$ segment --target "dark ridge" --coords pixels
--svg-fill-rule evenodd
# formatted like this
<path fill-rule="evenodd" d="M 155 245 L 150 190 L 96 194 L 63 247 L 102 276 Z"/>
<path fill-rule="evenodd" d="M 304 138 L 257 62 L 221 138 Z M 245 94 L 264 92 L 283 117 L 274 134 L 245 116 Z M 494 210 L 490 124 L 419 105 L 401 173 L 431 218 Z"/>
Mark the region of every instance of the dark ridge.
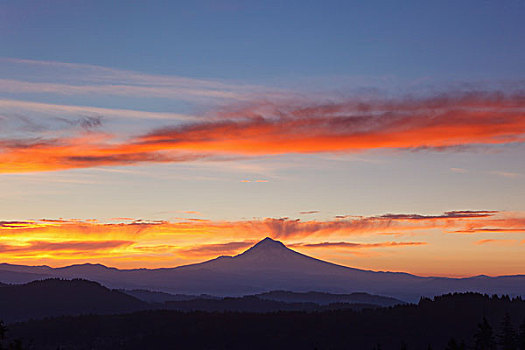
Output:
<path fill-rule="evenodd" d="M 165 303 L 167 309 L 172 310 L 188 312 L 200 311 L 201 312 L 239 312 L 262 313 L 271 313 L 288 311 L 313 312 L 336 309 L 343 310 L 347 309 L 360 310 L 367 308 L 376 308 L 380 305 L 359 303 L 333 303 L 325 305 L 321 305 L 313 302 L 286 302 L 260 298 L 256 296 L 246 296 L 237 298 L 229 297 L 218 299 L 196 299 L 181 301 L 169 301 Z"/>
<path fill-rule="evenodd" d="M 0 319 L 10 322 L 24 320 L 32 318 L 41 318 L 54 316 L 84 314 L 101 314 L 131 312 L 149 308 L 148 304 L 122 292 L 115 290 L 111 290 L 95 282 L 79 279 L 65 280 L 55 278 L 53 279 L 40 280 L 20 285 L 8 285 L 0 288 Z"/>
<path fill-rule="evenodd" d="M 153 291 L 142 289 L 136 289 L 134 290 L 119 290 L 122 292 L 132 296 L 143 301 L 150 303 L 163 303 L 171 301 L 184 301 L 198 299 L 218 299 L 220 298 L 204 294 L 200 295 L 176 294 L 164 293 L 166 292 Z"/>
<path fill-rule="evenodd" d="M 400 304 L 404 304 L 407 303 L 395 298 L 380 296 L 362 292 L 358 293 L 344 294 L 338 294 L 312 291 L 308 292 L 273 291 L 255 295 L 259 298 L 264 299 L 285 302 L 298 302 L 313 303 L 321 305 L 326 305 L 336 303 L 347 303 L 366 304 L 380 306 L 392 306 Z"/>

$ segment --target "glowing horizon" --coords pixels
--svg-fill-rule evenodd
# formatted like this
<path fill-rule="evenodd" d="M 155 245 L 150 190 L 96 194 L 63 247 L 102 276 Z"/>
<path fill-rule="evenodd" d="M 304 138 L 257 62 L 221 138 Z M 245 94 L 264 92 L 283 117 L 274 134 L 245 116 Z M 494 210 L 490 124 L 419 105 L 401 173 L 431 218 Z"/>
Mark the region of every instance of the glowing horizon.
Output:
<path fill-rule="evenodd" d="M 421 275 L 470 276 L 469 270 L 447 266 L 448 272 L 436 265 L 430 257 L 424 255 L 429 253 L 450 259 L 459 251 L 474 250 L 468 258 L 476 267 L 475 274 L 519 274 L 519 262 L 515 268 L 490 267 L 496 261 L 509 263 L 513 254 L 519 253 L 525 243 L 525 215 L 521 213 L 510 213 L 490 211 L 454 211 L 436 215 L 402 214 L 386 214 L 372 217 L 338 216 L 329 221 L 266 218 L 232 222 L 226 221 L 212 221 L 201 218 L 180 218 L 175 221 L 149 221 L 126 218 L 112 218 L 106 222 L 95 220 L 83 220 L 47 219 L 24 221 L 0 221 L 0 230 L 3 238 L 0 247 L 0 257 L 3 262 L 25 264 L 46 263 L 53 267 L 79 263 L 98 263 L 121 268 L 168 267 L 200 262 L 222 255 L 235 255 L 245 250 L 266 236 L 282 241 L 291 248 L 324 260 L 348 266 L 379 270 L 382 263 L 392 271 L 402 271 Z M 418 268 L 405 264 L 412 259 L 418 259 Z M 494 253 L 490 261 L 484 261 L 488 250 Z M 397 255 L 397 261 L 387 262 Z M 425 252 L 420 252 L 421 247 L 425 247 Z"/>

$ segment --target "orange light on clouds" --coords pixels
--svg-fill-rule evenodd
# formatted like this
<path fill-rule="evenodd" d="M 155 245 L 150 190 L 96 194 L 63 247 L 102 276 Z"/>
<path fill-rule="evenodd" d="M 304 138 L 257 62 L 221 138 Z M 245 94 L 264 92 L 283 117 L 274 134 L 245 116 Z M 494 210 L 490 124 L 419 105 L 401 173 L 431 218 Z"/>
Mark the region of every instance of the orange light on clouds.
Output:
<path fill-rule="evenodd" d="M 460 94 L 456 96 L 415 100 L 359 102 L 352 101 L 311 107 L 295 103 L 277 105 L 266 103 L 254 103 L 245 109 L 217 112 L 215 117 L 201 122 L 158 128 L 132 137 L 107 133 L 88 132 L 68 138 L 8 139 L 0 140 L 0 173 L 20 173 L 143 163 L 186 162 L 202 159 L 226 159 L 230 157 L 250 157 L 296 153 L 343 152 L 360 152 L 373 149 L 435 149 L 461 147 L 477 145 L 498 145 L 510 143 L 523 143 L 525 139 L 525 97 L 521 95 L 510 95 L 474 93 Z"/>
<path fill-rule="evenodd" d="M 302 221 L 298 219 L 280 218 L 257 219 L 242 221 L 219 221 L 182 219 L 178 222 L 136 220 L 117 223 L 105 223 L 92 220 L 50 220 L 0 221 L 0 260 L 11 263 L 63 265 L 86 262 L 99 263 L 119 267 L 165 267 L 197 262 L 223 255 L 233 255 L 241 252 L 267 235 L 280 240 L 292 248 L 313 256 L 356 267 L 406 271 L 423 274 L 470 274 L 499 271 L 493 259 L 522 259 L 514 255 L 525 235 L 524 227 L 517 227 L 525 222 L 525 214 L 493 211 L 453 211 L 438 215 L 394 214 L 366 217 L 350 216 L 344 219 Z M 456 252 L 461 252 L 463 260 L 478 262 L 467 269 L 461 263 L 447 270 L 441 270 L 432 256 L 447 257 L 452 261 Z M 487 249 L 491 250 L 491 261 L 486 259 Z"/>

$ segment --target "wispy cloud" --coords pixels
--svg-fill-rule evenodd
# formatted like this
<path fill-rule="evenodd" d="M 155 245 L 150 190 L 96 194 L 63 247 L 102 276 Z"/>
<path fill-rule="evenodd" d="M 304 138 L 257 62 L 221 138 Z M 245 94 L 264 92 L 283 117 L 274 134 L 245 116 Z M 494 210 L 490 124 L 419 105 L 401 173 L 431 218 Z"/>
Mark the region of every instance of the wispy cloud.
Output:
<path fill-rule="evenodd" d="M 501 212 L 501 213 L 487 217 L 482 220 L 477 220 L 465 221 L 463 227 L 456 227 L 455 230 L 451 228 L 450 232 L 464 234 L 493 233 L 500 233 L 504 234 L 509 233 L 525 233 L 525 217 L 519 213 L 505 212 Z"/>
<path fill-rule="evenodd" d="M 380 216 L 380 218 L 388 219 L 401 220 L 411 221 L 445 219 L 454 219 L 477 218 L 485 218 L 493 216 L 499 212 L 497 211 L 475 211 L 469 210 L 467 211 L 449 211 L 439 215 L 431 215 L 409 214 L 385 214 Z"/>
<path fill-rule="evenodd" d="M 106 251 L 116 248 L 129 246 L 135 242 L 129 241 L 111 240 L 113 241 L 63 241 L 59 242 L 39 241 L 30 241 L 21 245 L 0 244 L 0 253 L 14 253 L 18 254 L 39 252 L 37 253 L 41 254 L 44 252 L 65 251 L 76 253 L 80 253 L 84 251 Z"/>
<path fill-rule="evenodd" d="M 188 210 L 185 210 L 181 211 L 176 211 L 178 212 L 186 214 L 199 215 L 199 216 L 203 214 L 202 213 L 198 211 Z"/>
<path fill-rule="evenodd" d="M 65 105 L 26 101 L 7 99 L 0 99 L 0 110 L 5 115 L 10 115 L 14 114 L 21 115 L 26 114 L 28 115 L 43 114 L 56 117 L 68 117 L 72 115 L 78 116 L 115 118 L 130 119 L 149 119 L 169 121 L 193 121 L 198 120 L 198 117 L 179 113 L 155 112 L 124 109 L 103 108 L 88 106 Z"/>
<path fill-rule="evenodd" d="M 283 239 L 305 237 L 327 237 L 335 234 L 352 236 L 372 233 L 381 235 L 387 228 L 390 232 L 401 233 L 412 232 L 416 230 L 441 229 L 444 233 L 469 231 L 469 233 L 482 232 L 484 225 L 491 226 L 491 232 L 513 230 L 520 224 L 525 222 L 524 215 L 491 211 L 454 211 L 438 215 L 400 214 L 388 214 L 368 217 L 350 216 L 346 219 L 324 221 L 312 220 L 303 221 L 299 219 L 281 218 L 266 218 L 241 221 L 213 221 L 202 219 L 181 218 L 182 222 L 172 222 L 160 220 L 153 221 L 140 219 L 122 218 L 121 223 L 103 223 L 91 220 L 67 220 L 63 219 L 53 220 L 48 219 L 19 221 L 0 221 L 0 230 L 4 236 L 25 235 L 29 237 L 36 232 L 52 233 L 58 237 L 64 238 L 72 232 L 87 232 L 98 237 L 132 237 L 145 234 L 151 231 L 154 236 L 159 230 L 168 235 L 180 232 L 186 234 L 190 232 L 203 232 L 214 233 L 222 235 L 228 232 L 233 235 L 240 234 L 250 234 L 256 237 L 270 236 Z M 114 218 L 110 221 L 119 220 Z"/>
<path fill-rule="evenodd" d="M 124 85 L 104 85 L 100 84 L 94 85 L 78 85 L 54 83 L 32 82 L 4 79 L 0 79 L 0 91 L 7 93 L 40 93 L 66 95 L 106 95 L 136 97 L 149 97 L 175 99 L 180 99 L 194 101 L 202 101 L 206 99 L 230 99 L 237 100 L 248 99 L 239 93 L 228 91 L 188 88 L 169 86 L 146 86 Z"/>
<path fill-rule="evenodd" d="M 293 153 L 360 152 L 373 149 L 421 149 L 428 150 L 471 145 L 493 145 L 525 142 L 525 97 L 519 94 L 505 95 L 494 93 L 466 93 L 455 95 L 421 99 L 409 99 L 377 101 L 366 103 L 352 100 L 333 104 L 310 104 L 306 106 L 259 103 L 240 110 L 221 110 L 213 120 L 158 128 L 121 141 L 117 135 L 106 134 L 60 138 L 12 139 L 0 139 L 0 162 L 6 166 L 0 167 L 0 172 L 22 172 L 133 164 L 144 162 L 187 162 L 199 159 L 219 160 L 234 157 L 255 157 Z"/>
<path fill-rule="evenodd" d="M 511 179 L 522 177 L 523 175 L 519 173 L 503 171 L 491 171 L 491 175 L 492 174 L 506 178 Z"/>
<path fill-rule="evenodd" d="M 10 58 L 1 58 L 0 61 L 5 69 L 18 72 L 18 79 L 0 79 L 0 91 L 11 93 L 40 93 L 66 95 L 93 95 L 164 98 L 200 102 L 219 100 L 225 101 L 229 100 L 240 101 L 249 99 L 258 94 L 272 96 L 270 91 L 259 86 L 237 83 L 230 83 L 222 81 L 190 78 L 177 76 L 165 76 L 148 74 L 93 65 L 47 61 L 41 61 Z M 36 68 L 38 72 L 38 80 L 30 73 L 26 74 L 25 71 L 34 72 Z"/>
<path fill-rule="evenodd" d="M 299 243 L 288 245 L 292 247 L 313 248 L 346 248 L 350 249 L 371 248 L 396 247 L 409 246 L 413 246 L 426 245 L 428 242 L 417 242 L 419 241 L 411 242 L 397 242 L 392 241 L 388 242 L 368 243 L 337 242 L 331 242 L 309 243 Z"/>
<path fill-rule="evenodd" d="M 257 242 L 253 241 L 240 241 L 238 242 L 232 242 L 212 244 L 207 244 L 197 245 L 177 250 L 177 253 L 185 255 L 194 256 L 200 256 L 221 255 L 238 253 L 239 251 L 247 248 L 251 246 Z"/>
<path fill-rule="evenodd" d="M 518 241 L 513 239 L 485 239 L 474 242 L 477 245 L 486 245 L 486 244 L 502 246 L 510 246 L 515 245 L 519 242 Z"/>
<path fill-rule="evenodd" d="M 468 170 L 463 168 L 457 168 L 454 167 L 450 168 L 450 171 L 457 173 L 459 173 L 463 174 L 468 172 Z"/>

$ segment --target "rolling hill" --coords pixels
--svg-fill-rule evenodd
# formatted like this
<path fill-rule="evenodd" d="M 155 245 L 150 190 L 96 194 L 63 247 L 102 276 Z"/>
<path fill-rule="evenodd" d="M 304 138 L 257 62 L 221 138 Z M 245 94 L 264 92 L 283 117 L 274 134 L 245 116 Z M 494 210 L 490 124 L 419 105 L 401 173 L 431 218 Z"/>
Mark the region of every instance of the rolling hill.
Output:
<path fill-rule="evenodd" d="M 46 279 L 19 285 L 6 285 L 0 286 L 0 319 L 9 322 L 19 321 L 28 319 L 67 315 L 92 314 L 112 314 L 144 310 L 148 308 L 148 304 L 122 292 L 108 289 L 98 283 L 79 279 L 70 280 L 52 279 Z"/>

